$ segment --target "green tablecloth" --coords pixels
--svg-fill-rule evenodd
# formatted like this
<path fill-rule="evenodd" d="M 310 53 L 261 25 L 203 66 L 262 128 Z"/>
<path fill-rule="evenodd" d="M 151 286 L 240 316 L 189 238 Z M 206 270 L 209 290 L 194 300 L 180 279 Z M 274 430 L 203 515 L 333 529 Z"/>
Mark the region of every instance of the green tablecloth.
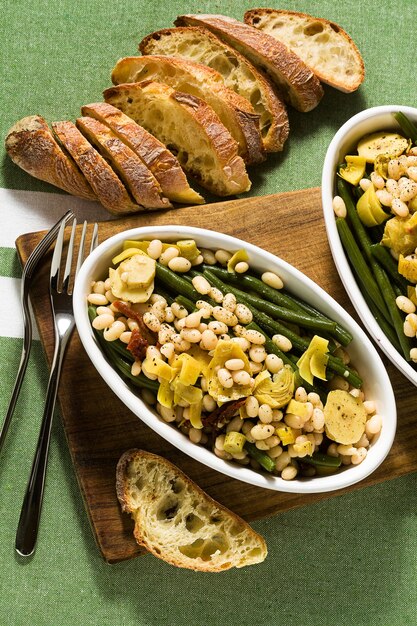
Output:
<path fill-rule="evenodd" d="M 0 458 L 0 624 L 11 626 L 163 625 L 278 624 L 311 626 L 392 626 L 417 624 L 417 495 L 416 474 L 252 524 L 267 540 L 270 555 L 262 565 L 215 575 L 205 575 L 176 569 L 150 556 L 110 566 L 103 563 L 93 539 L 76 482 L 60 420 L 54 423 L 43 514 L 36 557 L 23 562 L 14 555 L 15 530 L 35 444 L 46 389 L 47 371 L 39 340 L 35 340 L 30 366 L 6 444 Z M 0 136 L 4 137 L 9 127 L 21 117 L 39 112 L 50 121 L 77 118 L 81 104 L 101 99 L 101 91 L 110 84 L 109 73 L 118 57 L 135 54 L 138 41 L 151 31 L 171 25 L 177 14 L 194 12 L 223 13 L 239 18 L 253 5 L 236 2 L 182 2 L 178 0 L 130 3 L 70 0 L 8 1 L 2 3 Z M 290 112 L 291 135 L 284 154 L 271 158 L 253 174 L 252 195 L 265 194 L 320 185 L 321 166 L 328 143 L 337 128 L 353 114 L 366 107 L 392 103 L 415 105 L 415 27 L 417 11 L 416 0 L 400 0 L 396 3 L 319 0 L 274 3 L 277 7 L 303 11 L 336 21 L 346 29 L 359 46 L 365 60 L 366 81 L 356 94 L 345 95 L 328 88 L 321 105 L 307 116 Z M 17 297 L 20 272 L 11 237 L 53 223 L 66 205 L 84 207 L 83 203 L 50 193 L 55 189 L 36 181 L 14 167 L 3 153 L 1 160 L 0 311 L 0 419 L 5 412 L 19 360 L 21 345 Z"/>

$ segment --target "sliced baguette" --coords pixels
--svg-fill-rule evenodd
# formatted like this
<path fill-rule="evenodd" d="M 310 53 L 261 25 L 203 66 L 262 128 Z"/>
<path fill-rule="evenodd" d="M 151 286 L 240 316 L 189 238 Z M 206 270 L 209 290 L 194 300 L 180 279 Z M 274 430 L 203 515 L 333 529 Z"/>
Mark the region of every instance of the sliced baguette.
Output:
<path fill-rule="evenodd" d="M 71 121 L 61 121 L 52 124 L 53 131 L 58 139 L 74 159 L 93 189 L 102 205 L 114 214 L 121 214 L 143 210 L 141 206 L 134 202 L 123 184 L 114 171 L 106 161 L 82 134 Z"/>
<path fill-rule="evenodd" d="M 202 196 L 191 188 L 177 158 L 166 148 L 164 144 L 118 109 L 107 103 L 101 102 L 86 105 L 81 108 L 83 116 L 89 116 L 105 124 L 132 150 L 142 159 L 160 184 L 163 194 L 172 201 L 184 204 L 201 204 L 205 202 Z"/>
<path fill-rule="evenodd" d="M 305 63 L 318 77 L 322 81 L 343 92 L 354 92 L 364 80 L 364 64 L 359 50 L 349 35 L 338 25 L 330 21 L 299 12 L 264 8 L 248 10 L 244 16 L 244 22 L 273 37 L 287 46 L 301 58 Z"/>
<path fill-rule="evenodd" d="M 170 201 L 162 195 L 161 187 L 149 169 L 135 153 L 104 124 L 90 117 L 81 117 L 76 120 L 76 124 L 83 134 L 111 165 L 132 195 L 135 200 L 145 208 L 154 209 L 163 209 L 172 208 Z"/>
<path fill-rule="evenodd" d="M 6 150 L 13 162 L 29 174 L 62 189 L 71 194 L 89 200 L 97 200 L 96 196 L 86 179 L 72 159 L 60 146 L 55 139 L 45 119 L 37 114 L 20 119 L 9 131 L 6 137 L 5 144 Z"/>
<path fill-rule="evenodd" d="M 258 67 L 264 70 L 279 87 L 285 100 L 298 110 L 304 112 L 308 112 L 317 106 L 323 95 L 323 91 L 320 81 L 299 56 L 295 54 L 285 45 L 255 28 L 230 17 L 221 15 L 212 15 L 197 14 L 193 15 L 184 15 L 177 18 L 174 25 L 183 26 L 200 26 L 205 27 L 234 47 Z"/>
<path fill-rule="evenodd" d="M 117 496 L 124 512 L 130 513 L 135 523 L 134 534 L 136 541 L 157 557 L 177 567 L 207 572 L 220 572 L 234 567 L 238 568 L 262 562 L 267 557 L 267 549 L 264 539 L 258 534 L 241 518 L 214 500 L 177 467 L 164 458 L 142 450 L 132 449 L 123 454 L 118 463 L 116 473 L 116 486 Z"/>
<path fill-rule="evenodd" d="M 162 30 L 152 33 L 143 39 L 138 46 L 143 55 L 165 55 L 178 57 L 203 64 L 215 70 L 221 74 L 227 87 L 248 100 L 252 105 L 255 111 L 259 116 L 259 125 L 264 148 L 268 152 L 276 152 L 282 150 L 289 133 L 288 117 L 285 104 L 270 80 L 242 55 L 215 35 L 206 29 L 195 27 L 178 27 Z"/>
<path fill-rule="evenodd" d="M 115 85 L 126 83 L 133 83 L 150 80 L 166 84 L 178 91 L 191 94 L 200 98 L 211 106 L 230 133 L 238 143 L 240 156 L 249 164 L 262 162 L 265 158 L 265 153 L 262 142 L 259 125 L 259 117 L 255 112 L 252 106 L 246 99 L 227 88 L 221 75 L 216 71 L 204 65 L 186 59 L 157 55 L 126 57 L 119 60 L 112 72 L 112 80 Z"/>
<path fill-rule="evenodd" d="M 243 159 L 238 155 L 237 144 L 211 107 L 197 97 L 177 91 L 165 84 L 151 81 L 147 82 L 122 84 L 104 91 L 104 100 L 118 108 L 152 133 L 170 149 L 174 150 L 183 168 L 197 179 L 201 185 L 217 195 L 226 196 L 242 193 L 250 189 L 251 184 L 246 171 Z"/>

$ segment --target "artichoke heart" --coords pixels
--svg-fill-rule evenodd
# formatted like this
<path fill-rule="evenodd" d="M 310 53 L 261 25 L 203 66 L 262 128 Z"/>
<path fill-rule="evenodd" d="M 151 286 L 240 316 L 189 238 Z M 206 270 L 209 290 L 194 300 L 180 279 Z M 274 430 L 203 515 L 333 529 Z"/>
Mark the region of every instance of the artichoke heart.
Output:
<path fill-rule="evenodd" d="M 389 216 L 382 208 L 382 206 L 376 194 L 375 188 L 372 183 L 359 199 L 356 206 L 358 215 L 361 221 L 365 226 L 370 227 L 382 224 Z"/>
<path fill-rule="evenodd" d="M 365 431 L 366 415 L 366 411 L 362 401 L 358 398 L 352 396 L 349 392 L 341 390 L 332 390 L 328 395 L 326 403 L 324 407 L 325 427 L 325 431 L 328 438 L 340 444 L 353 444 L 359 441 Z"/>
<path fill-rule="evenodd" d="M 181 365 L 181 368 L 178 375 L 178 379 L 182 384 L 187 385 L 195 385 L 199 376 L 201 372 L 201 367 L 198 361 L 190 355 L 186 353 L 181 353 L 177 359 L 177 363 Z"/>
<path fill-rule="evenodd" d="M 365 173 L 366 165 L 366 158 L 356 155 L 346 155 L 345 158 L 346 165 L 341 167 L 339 171 L 338 175 L 353 185 L 357 185 L 363 177 Z"/>
<path fill-rule="evenodd" d="M 180 256 L 185 258 L 191 261 L 197 257 L 200 253 L 199 249 L 197 248 L 196 243 L 193 239 L 189 239 L 185 240 L 181 240 L 177 241 L 176 245 L 179 249 Z"/>
<path fill-rule="evenodd" d="M 297 363 L 299 369 L 299 373 L 302 378 L 312 385 L 314 376 L 322 380 L 326 380 L 326 369 L 328 358 L 328 340 L 327 340 L 314 334 L 306 351 L 301 356 Z"/>
<path fill-rule="evenodd" d="M 407 279 L 410 283 L 417 283 L 417 255 L 415 254 L 408 255 L 404 257 L 401 253 L 398 262 L 398 272 Z M 414 289 L 414 297 L 416 295 Z"/>
<path fill-rule="evenodd" d="M 138 248 L 132 248 L 134 247 L 131 248 L 127 248 L 125 249 L 120 253 L 116 256 L 112 258 L 112 263 L 113 265 L 117 265 L 126 259 L 131 257 L 137 254 L 139 254 L 143 256 L 147 253 Z"/>
<path fill-rule="evenodd" d="M 116 270 L 109 268 L 109 274 L 111 286 L 111 291 L 116 298 L 134 303 L 140 303 L 147 302 L 153 292 L 154 286 L 154 281 L 151 281 L 146 288 L 131 289 L 122 281 L 120 273 L 120 267 Z"/>
<path fill-rule="evenodd" d="M 218 367 L 223 368 L 227 360 L 232 359 L 241 359 L 244 364 L 244 370 L 251 374 L 248 358 L 239 345 L 232 341 L 228 340 L 219 340 L 216 347 L 212 358 L 207 368 L 207 378 L 208 392 L 216 401 L 225 402 L 231 400 L 237 400 L 240 398 L 249 396 L 252 391 L 251 385 L 239 385 L 235 384 L 229 388 L 222 387 L 217 375 Z"/>
<path fill-rule="evenodd" d="M 249 258 L 247 251 L 245 249 L 241 249 L 237 251 L 236 251 L 229 260 L 227 264 L 227 271 L 231 273 L 235 271 L 235 269 L 236 265 L 240 262 L 246 262 L 250 259 Z"/>
<path fill-rule="evenodd" d="M 359 142 L 357 148 L 358 154 L 366 159 L 367 163 L 374 163 L 377 156 L 381 154 L 390 158 L 396 158 L 406 151 L 409 145 L 409 141 L 405 138 L 397 133 L 383 132 L 376 132 L 364 136 Z"/>
<path fill-rule="evenodd" d="M 402 218 L 397 216 L 390 219 L 386 222 L 382 239 L 381 244 L 392 249 L 397 255 L 402 254 L 405 256 L 412 254 L 417 246 L 417 212 L 406 218 Z"/>
<path fill-rule="evenodd" d="M 292 398 L 295 386 L 295 380 L 294 373 L 290 366 L 285 365 L 280 371 L 271 377 L 270 373 L 266 370 L 259 373 L 255 379 L 254 387 L 252 392 L 260 404 L 267 404 L 273 408 L 283 408 Z"/>

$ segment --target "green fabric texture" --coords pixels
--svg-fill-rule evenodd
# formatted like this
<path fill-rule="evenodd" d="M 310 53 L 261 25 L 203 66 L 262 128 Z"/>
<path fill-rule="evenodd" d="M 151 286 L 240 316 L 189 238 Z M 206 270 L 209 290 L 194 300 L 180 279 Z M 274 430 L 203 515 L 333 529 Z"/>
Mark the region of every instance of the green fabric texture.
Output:
<path fill-rule="evenodd" d="M 40 343 L 35 341 L 30 364 L 6 442 L 0 457 L 0 625 L 11 626 L 99 626 L 219 626 L 225 624 L 307 626 L 414 626 L 417 622 L 417 480 L 415 474 L 253 523 L 253 527 L 265 537 L 270 553 L 264 564 L 211 576 L 177 569 L 149 555 L 111 566 L 104 563 L 95 544 L 73 470 L 61 422 L 54 422 L 44 504 L 37 550 L 33 558 L 22 561 L 14 553 L 15 532 L 38 433 L 47 384 L 47 370 Z M 14 1 L 2 3 L 0 134 L 3 138 L 12 124 L 23 116 L 39 113 L 49 121 L 77 118 L 82 104 L 100 100 L 102 90 L 110 85 L 110 72 L 118 58 L 136 53 L 138 42 L 151 31 L 171 26 L 177 14 L 200 12 L 225 14 L 238 18 L 253 5 L 237 2 L 140 0 L 136 3 L 69 0 Z M 337 128 L 352 115 L 369 106 L 397 103 L 412 106 L 416 104 L 415 57 L 412 34 L 417 15 L 416 0 L 402 0 L 398 3 L 321 0 L 271 2 L 269 6 L 307 12 L 336 21 L 353 37 L 364 57 L 367 78 L 357 93 L 346 95 L 327 87 L 321 104 L 308 115 L 290 111 L 291 134 L 284 152 L 249 172 L 253 181 L 250 196 L 320 186 L 322 162 L 328 145 Z M 20 357 L 21 340 L 0 338 L 0 417 L 5 413 Z M 11 163 L 2 149 L 0 187 L 27 190 L 57 191 L 52 187 L 33 179 Z M 15 278 L 20 274 L 16 255 L 4 248 L 0 255 L 0 275 Z M 12 219 L 3 205 L 0 209 L 3 219 Z"/>

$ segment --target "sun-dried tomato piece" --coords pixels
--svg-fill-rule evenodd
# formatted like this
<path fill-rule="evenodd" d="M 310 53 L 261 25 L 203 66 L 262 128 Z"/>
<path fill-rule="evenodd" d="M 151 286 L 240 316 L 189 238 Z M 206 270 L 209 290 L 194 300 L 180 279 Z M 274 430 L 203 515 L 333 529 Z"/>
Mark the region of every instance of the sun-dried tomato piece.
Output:
<path fill-rule="evenodd" d="M 202 422 L 204 426 L 208 426 L 217 427 L 220 422 L 226 421 L 233 417 L 235 413 L 239 408 L 245 404 L 246 398 L 244 397 L 237 400 L 233 400 L 225 403 L 220 407 L 217 407 L 214 411 L 205 416 L 202 416 Z"/>
<path fill-rule="evenodd" d="M 135 358 L 142 361 L 146 356 L 146 351 L 149 344 L 147 340 L 143 337 L 139 329 L 135 328 L 132 332 L 130 341 L 127 346 L 127 350 L 129 350 Z"/>
<path fill-rule="evenodd" d="M 151 331 L 146 325 L 143 320 L 143 316 L 139 313 L 133 309 L 126 303 L 118 300 L 113 302 L 113 306 L 120 312 L 127 317 L 135 320 L 138 324 L 142 335 L 147 341 L 149 345 L 155 345 L 157 340 L 156 334 Z"/>

